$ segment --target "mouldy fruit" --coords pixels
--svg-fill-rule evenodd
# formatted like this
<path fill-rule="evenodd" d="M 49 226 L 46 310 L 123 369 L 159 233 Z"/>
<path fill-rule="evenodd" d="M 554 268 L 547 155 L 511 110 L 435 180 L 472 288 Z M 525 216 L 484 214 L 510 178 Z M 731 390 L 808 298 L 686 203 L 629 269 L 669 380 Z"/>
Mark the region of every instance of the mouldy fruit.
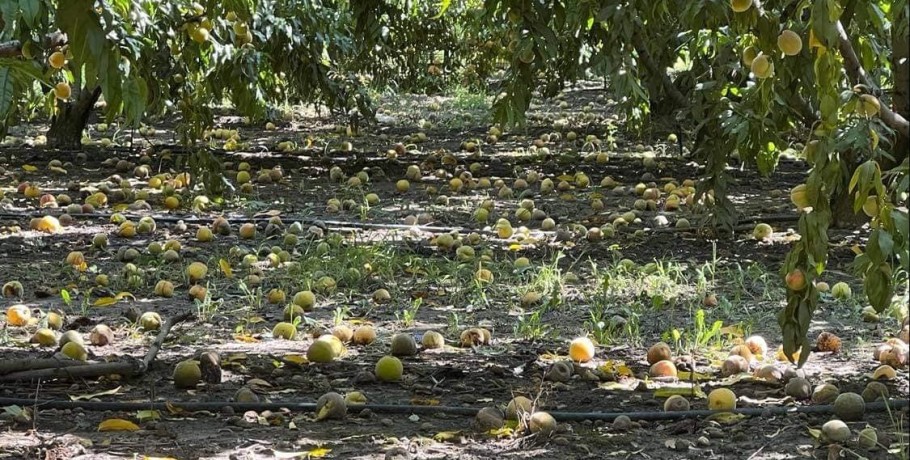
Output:
<path fill-rule="evenodd" d="M 374 328 L 370 325 L 364 325 L 357 328 L 354 332 L 352 339 L 352 343 L 359 345 L 368 345 L 375 341 L 376 337 L 376 333 Z"/>
<path fill-rule="evenodd" d="M 190 299 L 196 299 L 194 300 L 204 301 L 207 293 L 207 289 L 201 285 L 192 285 L 188 291 L 188 295 Z"/>
<path fill-rule="evenodd" d="M 873 449 L 877 446 L 878 442 L 877 432 L 874 427 L 867 427 L 859 432 L 858 440 L 858 444 L 863 448 L 869 450 Z"/>
<path fill-rule="evenodd" d="M 834 443 L 840 443 L 848 440 L 852 431 L 843 421 L 835 419 L 827 422 L 822 427 L 822 432 L 827 440 Z"/>
<path fill-rule="evenodd" d="M 855 393 L 848 392 L 840 394 L 835 400 L 833 406 L 834 414 L 841 419 L 845 421 L 857 421 L 862 419 L 865 411 L 865 403 L 863 397 Z"/>
<path fill-rule="evenodd" d="M 474 427 L 477 431 L 484 432 L 502 428 L 505 424 L 504 415 L 500 409 L 496 407 L 484 407 L 477 412 L 474 421 Z"/>
<path fill-rule="evenodd" d="M 293 304 L 301 307 L 305 311 L 312 311 L 315 305 L 315 295 L 310 291 L 298 291 L 294 296 L 292 302 Z"/>
<path fill-rule="evenodd" d="M 257 394 L 253 392 L 250 388 L 246 387 L 242 387 L 238 389 L 233 398 L 235 402 L 244 403 L 255 403 L 259 402 L 259 398 Z"/>
<path fill-rule="evenodd" d="M 155 312 L 144 312 L 139 318 L 139 324 L 141 328 L 145 331 L 154 331 L 159 329 L 161 325 L 162 320 L 159 314 Z"/>
<path fill-rule="evenodd" d="M 554 431 L 557 425 L 556 420 L 547 412 L 540 411 L 531 414 L 529 421 L 529 430 L 534 434 L 548 435 Z"/>
<path fill-rule="evenodd" d="M 482 331 L 478 328 L 471 328 L 462 332 L 460 336 L 460 343 L 462 347 L 469 347 L 478 346 L 484 343 L 484 337 Z"/>
<path fill-rule="evenodd" d="M 354 406 L 363 405 L 367 403 L 367 398 L 362 392 L 356 391 L 346 393 L 344 398 L 345 402 L 348 406 Z"/>
<path fill-rule="evenodd" d="M 239 232 L 239 236 L 243 239 L 251 239 L 255 237 L 256 233 L 256 228 L 255 224 L 251 223 L 245 223 L 240 226 Z"/>
<path fill-rule="evenodd" d="M 51 347 L 57 345 L 57 339 L 54 331 L 48 328 L 41 328 L 36 331 L 33 335 L 30 340 L 31 343 L 36 343 L 44 347 Z"/>
<path fill-rule="evenodd" d="M 798 400 L 803 400 L 810 397 L 812 389 L 810 384 L 807 379 L 800 377 L 790 378 L 785 387 L 785 394 Z"/>
<path fill-rule="evenodd" d="M 89 335 L 89 342 L 95 346 L 105 346 L 110 344 L 113 342 L 114 336 L 113 332 L 106 324 L 97 324 L 91 331 Z"/>
<path fill-rule="evenodd" d="M 831 292 L 832 296 L 836 299 L 841 300 L 849 299 L 852 295 L 852 290 L 848 284 L 844 282 L 839 282 L 834 284 L 831 288 Z"/>
<path fill-rule="evenodd" d="M 815 289 L 820 293 L 824 293 L 830 291 L 830 287 L 829 287 L 828 283 L 820 281 L 819 281 L 815 283 Z"/>
<path fill-rule="evenodd" d="M 391 342 L 390 353 L 394 356 L 412 356 L 417 354 L 417 346 L 414 338 L 411 334 L 399 333 L 392 337 Z"/>
<path fill-rule="evenodd" d="M 329 392 L 319 397 L 316 403 L 316 420 L 318 421 L 330 419 L 344 419 L 347 413 L 347 407 L 345 398 L 338 393 L 334 392 Z"/>
<path fill-rule="evenodd" d="M 4 297 L 22 297 L 23 291 L 23 287 L 21 283 L 17 281 L 11 281 L 4 284 L 2 288 L 2 293 Z"/>
<path fill-rule="evenodd" d="M 573 361 L 582 363 L 590 361 L 594 357 L 595 351 L 595 344 L 587 337 L 580 337 L 571 341 L 569 348 L 569 355 Z"/>
<path fill-rule="evenodd" d="M 688 400 L 684 397 L 680 395 L 673 395 L 666 399 L 663 407 L 665 412 L 673 412 L 688 411 L 690 408 L 690 404 Z"/>
<path fill-rule="evenodd" d="M 522 396 L 517 396 L 512 398 L 507 405 L 505 414 L 507 420 L 517 420 L 525 414 L 530 412 L 532 407 L 532 401 L 526 397 Z"/>
<path fill-rule="evenodd" d="M 765 240 L 771 237 L 773 233 L 773 228 L 769 225 L 765 223 L 760 223 L 755 226 L 752 234 L 755 239 L 760 240 Z"/>
<path fill-rule="evenodd" d="M 812 392 L 811 399 L 814 404 L 830 404 L 835 400 L 840 393 L 839 389 L 835 386 L 830 384 L 822 384 L 816 386 Z"/>
<path fill-rule="evenodd" d="M 384 356 L 378 360 L 375 369 L 375 374 L 378 380 L 385 382 L 390 382 L 399 380 L 402 376 L 403 372 L 403 366 L 400 360 L 393 356 Z"/>
<path fill-rule="evenodd" d="M 174 289 L 174 285 L 169 281 L 165 280 L 161 280 L 156 283 L 154 289 L 154 293 L 159 296 L 169 298 L 173 296 Z"/>
<path fill-rule="evenodd" d="M 671 359 L 671 351 L 670 346 L 663 342 L 658 342 L 650 347 L 647 353 L 647 359 L 648 363 L 652 365 L 660 361 L 669 360 Z"/>
<path fill-rule="evenodd" d="M 73 342 L 68 342 L 62 346 L 61 353 L 65 356 L 71 359 L 79 361 L 86 361 L 88 356 L 87 357 L 87 352 L 84 347 L 81 343 Z"/>
<path fill-rule="evenodd" d="M 353 330 L 349 327 L 345 325 L 336 325 L 332 331 L 332 335 L 339 339 L 343 343 L 347 343 L 351 341 L 353 337 Z"/>
<path fill-rule="evenodd" d="M 721 375 L 725 377 L 736 375 L 749 371 L 749 364 L 746 359 L 739 355 L 731 355 L 726 358 L 721 367 Z"/>
<path fill-rule="evenodd" d="M 8 308 L 6 312 L 7 323 L 12 326 L 26 326 L 31 318 L 31 312 L 29 308 L 24 305 L 13 305 Z"/>
<path fill-rule="evenodd" d="M 173 378 L 175 387 L 180 388 L 195 388 L 201 380 L 201 370 L 198 361 L 192 360 L 186 360 L 178 363 L 175 367 L 173 373 Z"/>
<path fill-rule="evenodd" d="M 718 388 L 710 392 L 708 396 L 708 406 L 709 410 L 731 411 L 736 409 L 736 396 L 734 392 L 726 388 Z"/>
<path fill-rule="evenodd" d="M 753 0 L 731 0 L 731 7 L 734 12 L 739 13 L 745 12 L 751 8 Z"/>
<path fill-rule="evenodd" d="M 310 362 L 319 363 L 328 363 L 335 359 L 335 353 L 332 344 L 326 341 L 320 340 L 316 340 L 307 348 L 307 358 Z"/>
<path fill-rule="evenodd" d="M 372 295 L 372 300 L 377 303 L 385 303 L 391 301 L 391 296 L 388 290 L 384 288 L 376 289 Z"/>
<path fill-rule="evenodd" d="M 677 369 L 675 365 L 672 361 L 668 360 L 662 360 L 650 366 L 649 375 L 653 378 L 658 378 L 677 377 Z"/>
<path fill-rule="evenodd" d="M 765 365 L 758 368 L 753 374 L 755 377 L 763 379 L 769 382 L 776 383 L 781 381 L 783 377 L 783 374 L 780 369 L 773 365 Z"/>
<path fill-rule="evenodd" d="M 840 351 L 842 343 L 840 338 L 833 334 L 827 331 L 819 334 L 816 340 L 816 347 L 818 352 L 828 352 L 837 353 Z"/>
<path fill-rule="evenodd" d="M 196 282 L 203 279 L 207 272 L 207 267 L 204 263 L 198 262 L 193 262 L 187 267 L 186 272 L 189 278 L 190 282 Z"/>
<path fill-rule="evenodd" d="M 867 383 L 864 389 L 861 396 L 864 402 L 874 402 L 879 399 L 887 399 L 890 394 L 888 387 L 880 382 L 875 381 Z"/>
<path fill-rule="evenodd" d="M 557 382 L 566 382 L 571 379 L 574 369 L 572 365 L 566 361 L 557 361 L 549 368 L 545 376 L 545 380 Z"/>
<path fill-rule="evenodd" d="M 287 340 L 291 340 L 295 337 L 297 332 L 296 328 L 293 323 L 285 322 L 281 322 L 276 324 L 272 331 L 273 337 Z"/>
<path fill-rule="evenodd" d="M 787 29 L 780 33 L 777 39 L 778 48 L 787 56 L 794 56 L 799 54 L 802 48 L 802 41 L 799 35 L 791 30 Z"/>
<path fill-rule="evenodd" d="M 267 295 L 267 299 L 270 304 L 280 304 L 285 302 L 286 296 L 284 291 L 278 288 L 274 288 L 269 291 Z"/>
<path fill-rule="evenodd" d="M 445 347 L 445 341 L 444 337 L 441 333 L 431 330 L 424 333 L 422 339 L 422 346 L 426 349 L 439 349 Z"/>

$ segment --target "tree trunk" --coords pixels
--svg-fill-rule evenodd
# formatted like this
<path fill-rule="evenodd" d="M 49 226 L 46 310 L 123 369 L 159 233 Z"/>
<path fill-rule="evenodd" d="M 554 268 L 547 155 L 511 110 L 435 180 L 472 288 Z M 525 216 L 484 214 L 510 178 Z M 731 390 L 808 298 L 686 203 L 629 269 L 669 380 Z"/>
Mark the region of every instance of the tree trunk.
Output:
<path fill-rule="evenodd" d="M 894 77 L 894 91 L 892 97 L 892 105 L 895 112 L 901 115 L 906 119 L 910 119 L 910 48 L 910 38 L 907 34 L 910 17 L 908 17 L 910 9 L 904 7 L 901 12 L 896 13 L 892 27 L 892 65 Z M 900 163 L 910 155 L 910 138 L 897 134 L 892 154 L 895 158 L 894 165 L 882 165 L 885 166 L 895 166 Z M 896 32 L 902 30 L 902 34 Z"/>
<path fill-rule="evenodd" d="M 47 134 L 47 145 L 52 148 L 64 150 L 77 150 L 81 149 L 82 134 L 87 124 L 90 113 L 95 103 L 101 95 L 100 86 L 91 91 L 84 89 L 76 93 L 74 100 L 65 102 L 57 100 L 57 113 L 52 117 L 50 129 Z"/>

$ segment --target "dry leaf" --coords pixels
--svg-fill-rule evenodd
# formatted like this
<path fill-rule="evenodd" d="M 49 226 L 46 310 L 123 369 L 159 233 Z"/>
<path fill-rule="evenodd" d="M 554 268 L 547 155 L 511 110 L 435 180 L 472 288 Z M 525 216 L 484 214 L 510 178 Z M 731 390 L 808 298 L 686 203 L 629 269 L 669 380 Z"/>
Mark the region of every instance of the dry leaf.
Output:
<path fill-rule="evenodd" d="M 118 393 L 121 388 L 120 386 L 113 389 L 95 393 L 90 394 L 78 395 L 74 396 L 70 394 L 70 399 L 73 401 L 86 400 L 86 401 L 100 396 L 113 395 Z"/>

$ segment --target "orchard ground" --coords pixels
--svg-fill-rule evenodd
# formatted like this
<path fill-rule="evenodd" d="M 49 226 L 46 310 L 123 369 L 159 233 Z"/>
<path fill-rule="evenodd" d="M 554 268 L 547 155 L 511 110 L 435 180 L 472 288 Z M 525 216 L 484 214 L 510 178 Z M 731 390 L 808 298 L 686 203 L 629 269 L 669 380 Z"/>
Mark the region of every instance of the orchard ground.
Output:
<path fill-rule="evenodd" d="M 738 395 L 738 407 L 808 406 L 812 399 L 787 396 L 784 385 L 744 375 L 721 377 L 720 368 L 731 348 L 753 334 L 764 336 L 770 349 L 751 364 L 789 367 L 775 356 L 780 340 L 776 316 L 786 298 L 778 268 L 795 237 L 796 214 L 788 190 L 803 181 L 808 167 L 796 154 L 784 157 L 772 178 L 760 178 L 749 167 L 735 170 L 734 198 L 745 218 L 735 232 L 715 238 L 702 228 L 706 215 L 682 193 L 678 211 L 666 210 L 671 190 L 699 177 L 698 165 L 668 137 L 672 130 L 655 126 L 652 141 L 633 140 L 600 91 L 580 85 L 557 100 L 534 103 L 527 133 L 502 133 L 491 143 L 486 99 L 462 93 L 454 97 L 384 96 L 379 122 L 349 137 L 333 118 L 306 110 L 290 111 L 274 130 L 245 125 L 227 110 L 219 128 L 237 129 L 241 138 L 230 152 L 213 142 L 234 191 L 222 204 L 193 199 L 202 192 L 177 188 L 180 208 L 164 210 L 163 193 L 132 173 L 146 153 L 150 174 L 171 182 L 190 160 L 173 142 L 172 125 L 161 123 L 141 137 L 156 147 L 129 148 L 130 132 L 89 128 L 93 144 L 110 137 L 112 146 L 86 145 L 84 159 L 31 144 L 44 127 L 26 126 L 0 150 L 4 167 L 0 281 L 23 284 L 3 305 L 26 304 L 35 320 L 22 327 L 0 318 L 1 360 L 51 358 L 56 350 L 28 342 L 52 310 L 65 312 L 63 330 L 77 330 L 85 339 L 97 323 L 113 328 L 112 344 L 88 347 L 90 362 L 143 357 L 157 333 L 145 332 L 124 313 L 156 311 L 165 319 L 189 311 L 196 317 L 174 327 L 149 371 L 134 379 L 112 377 L 14 382 L 0 380 L 0 397 L 121 402 L 231 401 L 242 386 L 253 390 L 261 401 L 315 402 L 324 392 L 362 392 L 370 404 L 472 407 L 505 406 L 513 396 L 529 396 L 537 410 L 564 412 L 661 412 L 668 393 L 686 394 L 692 409 L 707 409 L 704 393 L 726 386 Z M 317 421 L 314 411 L 161 411 L 157 412 L 63 410 L 8 406 L 0 421 L 0 458 L 109 458 L 135 456 L 186 458 L 266 458 L 287 456 L 341 458 L 818 458 L 836 452 L 869 458 L 907 458 L 907 411 L 867 412 L 844 443 L 830 444 L 812 436 L 832 416 L 795 414 L 758 417 L 639 421 L 624 429 L 602 422 L 562 422 L 553 433 L 530 435 L 513 424 L 494 431 L 475 429 L 473 417 L 436 412 L 386 413 L 349 407 L 346 419 Z M 826 283 L 849 282 L 853 294 L 842 299 L 825 292 L 809 335 L 832 331 L 843 341 L 839 352 L 814 352 L 803 370 L 812 386 L 831 382 L 843 392 L 862 393 L 878 365 L 872 350 L 899 333 L 907 308 L 906 289 L 880 317 L 863 316 L 863 290 L 849 274 L 853 245 L 863 242 L 866 229 L 833 230 Z M 428 329 L 444 334 L 447 346 L 402 358 L 405 374 L 399 382 L 377 382 L 371 373 L 395 333 L 412 334 L 418 343 Z M 53 234 L 29 230 L 30 219 L 66 210 L 39 207 L 39 196 L 67 194 L 78 204 L 106 184 L 110 201 Z M 355 330 L 370 323 L 379 335 L 372 345 L 351 345 L 329 364 L 308 363 L 304 356 L 315 335 L 344 325 Z M 202 350 L 218 351 L 223 365 L 222 382 L 178 390 L 171 379 L 175 365 Z M 296 292 L 313 289 L 317 300 L 291 341 L 271 337 Z M 648 378 L 647 348 L 660 340 L 668 343 L 680 372 L 693 371 L 679 379 Z M 552 378 L 551 365 L 568 358 L 568 342 L 584 335 L 598 344 L 592 362 L 574 364 L 569 379 Z M 155 219 L 155 230 L 128 238 L 120 236 L 110 214 L 119 211 L 135 222 L 145 214 Z M 190 300 L 186 266 L 195 260 L 208 265 L 202 300 Z M 217 215 L 228 219 L 232 232 L 201 243 L 196 237 L 199 226 L 211 227 Z M 492 331 L 492 343 L 461 346 L 462 332 L 473 327 Z M 906 367 L 885 384 L 893 399 L 908 398 Z M 150 211 L 123 210 L 124 198 L 149 189 Z M 148 247 L 178 240 L 180 260 L 168 263 Z M 251 164 L 253 192 L 241 195 L 236 177 L 241 161 Z M 135 422 L 138 431 L 99 431 L 99 423 L 114 418 Z M 877 430 L 878 445 L 871 450 L 858 444 L 857 433 L 869 425 Z M 404 193 L 395 188 L 413 164 L 421 174 Z M 638 183 L 660 191 L 652 206 L 634 191 Z M 758 222 L 769 222 L 775 232 L 763 241 L 752 236 Z M 77 268 L 65 262 L 70 251 L 82 251 L 86 265 Z M 253 239 L 238 237 L 240 225 L 251 222 L 259 227 Z M 155 295 L 160 280 L 174 284 L 173 298 Z M 495 222 L 509 219 L 513 235 L 501 239 Z M 124 261 L 126 248 L 137 249 L 132 277 Z M 40 188 L 31 199 L 16 190 L 25 181 Z M 475 219 L 485 200 L 491 200 L 486 223 Z M 109 235 L 106 249 L 92 245 L 98 233 Z M 556 231 L 541 231 L 543 217 L 554 219 Z M 365 170 L 369 178 L 357 186 L 348 180 Z M 555 190 L 542 194 L 541 181 L 554 180 Z M 65 173 L 47 167 L 55 159 L 64 163 Z M 389 300 L 373 298 L 379 288 L 389 291 Z M 599 148 L 584 141 L 590 133 L 599 137 Z M 256 178 L 277 168 L 269 184 Z M 334 165 L 344 174 L 338 181 L 329 176 Z M 98 274 L 108 274 L 108 286 L 96 284 Z M 469 185 L 488 177 L 492 186 Z M 694 395 L 690 380 L 702 378 Z M 596 149 L 610 154 L 597 162 Z M 512 193 L 495 188 L 499 179 Z M 609 175 L 619 186 L 601 183 Z"/>

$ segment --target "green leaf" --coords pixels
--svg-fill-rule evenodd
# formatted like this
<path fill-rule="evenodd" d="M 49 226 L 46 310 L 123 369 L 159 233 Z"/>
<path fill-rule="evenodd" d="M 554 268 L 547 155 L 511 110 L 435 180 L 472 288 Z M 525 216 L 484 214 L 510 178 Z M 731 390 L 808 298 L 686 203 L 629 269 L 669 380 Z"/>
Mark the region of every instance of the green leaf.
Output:
<path fill-rule="evenodd" d="M 39 0 L 19 0 L 19 6 L 23 19 L 29 27 L 34 28 L 36 25 L 39 16 L 41 4 Z"/>

